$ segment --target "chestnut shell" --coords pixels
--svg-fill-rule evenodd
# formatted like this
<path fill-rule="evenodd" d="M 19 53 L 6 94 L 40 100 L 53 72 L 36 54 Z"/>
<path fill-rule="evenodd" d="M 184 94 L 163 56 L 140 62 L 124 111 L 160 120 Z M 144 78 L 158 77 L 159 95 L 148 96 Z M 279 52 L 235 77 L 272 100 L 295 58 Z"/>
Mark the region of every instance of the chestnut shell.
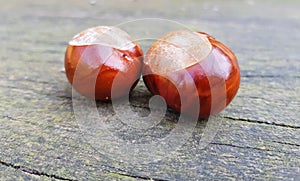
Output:
<path fill-rule="evenodd" d="M 159 74 L 154 70 L 151 69 L 151 65 L 144 63 L 143 70 L 143 81 L 152 94 L 162 96 L 165 100 L 168 106 L 178 111 L 188 115 L 193 113 L 193 107 L 195 107 L 195 102 L 201 105 L 196 106 L 199 107 L 198 116 L 200 118 L 207 118 L 211 115 L 219 113 L 221 111 L 230 103 L 237 93 L 240 83 L 240 71 L 237 59 L 232 51 L 226 46 L 211 36 L 203 32 L 197 32 L 200 34 L 206 36 L 211 45 L 212 50 L 207 57 L 197 63 L 172 72 L 168 72 L 164 75 Z M 157 47 L 155 42 L 150 48 L 145 58 L 146 60 L 155 51 L 160 51 L 161 47 Z M 164 40 L 164 37 L 171 35 L 169 34 L 162 37 L 159 41 Z M 189 81 L 186 77 L 192 77 L 193 81 Z M 196 91 L 195 91 L 189 87 L 196 86 Z M 182 93 L 180 98 L 179 91 L 183 92 Z M 212 95 L 214 99 L 212 106 Z M 176 32 L 171 32 L 176 36 Z M 183 60 L 174 60 L 178 62 Z M 199 99 L 199 101 L 194 101 L 195 99 Z M 220 94 L 216 94 L 216 92 L 220 92 Z M 184 99 L 184 103 L 180 101 Z"/>
<path fill-rule="evenodd" d="M 129 94 L 129 91 L 133 89 L 139 80 L 141 74 L 143 53 L 139 45 L 131 40 L 128 40 L 127 34 L 123 34 L 126 32 L 121 32 L 119 38 L 125 38 L 124 42 L 129 41 L 135 46 L 120 48 L 114 45 L 86 42 L 81 42 L 75 45 L 69 42 L 65 55 L 65 69 L 68 80 L 76 91 L 85 96 L 97 100 L 107 101 L 112 99 L 112 87 L 114 82 L 114 90 L 113 98 L 119 98 Z M 72 41 L 76 38 L 86 36 L 86 39 L 93 38 L 98 39 L 102 36 L 94 37 L 89 37 L 90 29 L 88 29 L 75 36 Z M 91 30 L 101 34 L 103 27 L 96 27 Z M 117 32 L 123 31 L 114 27 L 112 28 Z M 111 39 L 112 43 L 114 38 L 113 36 L 108 38 Z M 125 35 L 127 37 L 121 37 Z"/>

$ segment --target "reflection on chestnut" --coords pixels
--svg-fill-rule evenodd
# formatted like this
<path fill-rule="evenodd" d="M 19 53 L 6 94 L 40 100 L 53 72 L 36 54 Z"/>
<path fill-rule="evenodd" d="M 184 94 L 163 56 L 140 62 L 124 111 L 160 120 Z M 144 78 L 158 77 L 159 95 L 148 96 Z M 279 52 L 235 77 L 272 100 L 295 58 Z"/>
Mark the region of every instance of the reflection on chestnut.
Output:
<path fill-rule="evenodd" d="M 240 72 L 237 60 L 234 54 L 229 48 L 206 33 L 188 31 L 184 29 L 179 31 L 171 32 L 163 36 L 152 45 L 145 56 L 143 71 L 143 79 L 147 87 L 152 94 L 159 95 L 163 97 L 169 107 L 188 115 L 193 113 L 193 108 L 197 107 L 197 112 L 199 118 L 206 118 L 213 114 L 217 114 L 221 111 L 232 101 L 238 90 L 240 82 Z"/>
<path fill-rule="evenodd" d="M 73 38 L 68 45 L 65 56 L 65 68 L 67 77 L 69 81 L 76 90 L 76 91 L 85 96 L 90 98 L 94 98 L 97 100 L 110 100 L 112 97 L 112 86 L 114 81 L 114 98 L 118 98 L 129 94 L 129 91 L 134 88 L 141 74 L 143 53 L 139 45 L 130 39 L 129 35 L 125 32 L 115 27 L 99 26 L 85 30 L 73 37 Z"/>

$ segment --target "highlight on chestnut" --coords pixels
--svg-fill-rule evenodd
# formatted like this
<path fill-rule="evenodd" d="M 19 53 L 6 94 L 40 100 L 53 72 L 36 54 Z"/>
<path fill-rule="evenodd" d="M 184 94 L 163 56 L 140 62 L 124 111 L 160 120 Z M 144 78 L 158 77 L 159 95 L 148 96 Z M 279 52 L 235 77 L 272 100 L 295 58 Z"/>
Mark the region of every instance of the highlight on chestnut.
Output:
<path fill-rule="evenodd" d="M 207 118 L 211 115 L 217 114 L 221 111 L 230 103 L 237 93 L 240 82 L 240 72 L 236 56 L 228 47 L 211 36 L 202 32 L 196 32 L 185 30 L 180 30 L 166 34 L 153 43 L 149 49 L 144 59 L 143 72 L 143 81 L 152 94 L 162 96 L 165 100 L 167 105 L 177 111 L 187 115 L 191 115 L 197 112 L 199 118 Z M 199 110 L 193 110 L 198 106 Z M 201 105 L 195 105 L 196 103 Z"/>
<path fill-rule="evenodd" d="M 114 81 L 115 83 L 116 90 L 114 90 L 114 95 L 116 99 L 125 96 L 135 87 L 141 75 L 143 54 L 142 50 L 138 44 L 132 40 L 128 34 L 122 30 L 116 27 L 103 26 L 99 26 L 87 29 L 74 36 L 72 40 L 69 43 L 65 55 L 65 69 L 68 80 L 76 91 L 82 95 L 96 100 L 107 101 L 112 100 L 112 85 Z M 118 74 L 118 80 L 115 79 Z"/>

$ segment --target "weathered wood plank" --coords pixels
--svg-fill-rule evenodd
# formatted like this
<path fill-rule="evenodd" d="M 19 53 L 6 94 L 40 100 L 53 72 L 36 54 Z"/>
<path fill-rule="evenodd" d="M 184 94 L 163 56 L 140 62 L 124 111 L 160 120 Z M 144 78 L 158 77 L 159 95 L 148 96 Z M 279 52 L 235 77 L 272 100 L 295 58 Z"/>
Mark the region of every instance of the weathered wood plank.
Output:
<path fill-rule="evenodd" d="M 186 180 L 207 179 L 247 179 L 293 180 L 300 177 L 300 122 L 299 118 L 300 92 L 299 70 L 300 24 L 299 1 L 267 1 L 263 2 L 249 1 L 230 1 L 225 3 L 221 1 L 190 1 L 186 3 L 179 1 L 172 1 L 172 5 L 164 1 L 130 1 L 123 3 L 115 0 L 109 1 L 50 1 L 46 2 L 30 0 L 24 1 L 12 0 L 8 2 L 0 2 L 0 41 L 0 101 L 0 180 L 57 180 L 138 179 Z M 207 121 L 199 121 L 192 135 L 180 149 L 159 162 L 130 164 L 107 156 L 97 149 L 95 140 L 87 141 L 75 118 L 72 106 L 72 93 L 63 71 L 63 59 L 67 41 L 76 33 L 88 27 L 99 25 L 112 25 L 144 17 L 161 17 L 179 21 L 190 27 L 197 27 L 210 33 L 230 46 L 235 51 L 240 63 L 242 74 L 242 80 L 239 93 L 230 106 L 218 116 L 222 119 L 210 144 L 203 149 L 199 146 Z M 131 130 L 110 120 L 112 124 L 116 124 L 116 131 L 120 131 L 120 138 L 133 140 L 138 137 L 157 138 L 161 135 L 165 135 L 176 126 L 177 114 L 169 110 L 166 117 L 155 131 Z M 144 114 L 148 112 L 147 101 L 150 96 L 141 81 L 132 96 L 133 109 Z M 150 27 L 126 27 L 127 31 L 138 33 L 137 37 L 152 31 L 158 33 L 167 30 L 159 26 Z M 111 104 L 98 103 L 101 115 L 109 120 L 113 115 Z M 144 153 L 138 153 L 138 157 Z"/>

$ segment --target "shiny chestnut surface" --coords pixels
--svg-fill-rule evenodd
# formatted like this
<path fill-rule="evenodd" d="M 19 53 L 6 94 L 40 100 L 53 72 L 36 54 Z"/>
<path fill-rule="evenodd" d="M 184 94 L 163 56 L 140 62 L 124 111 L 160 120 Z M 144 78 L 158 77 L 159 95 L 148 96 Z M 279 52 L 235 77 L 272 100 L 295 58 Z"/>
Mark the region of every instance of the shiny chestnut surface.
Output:
<path fill-rule="evenodd" d="M 110 100 L 112 97 L 112 91 L 114 91 L 113 98 L 118 98 L 130 93 L 128 92 L 134 88 L 140 76 L 142 67 L 142 58 L 143 54 L 139 45 L 132 41 L 127 33 L 115 27 L 100 26 L 88 29 L 87 29 L 73 37 L 73 38 L 69 43 L 65 55 L 65 68 L 67 77 L 69 81 L 76 90 L 76 91 L 85 96 L 90 98 L 94 98 L 97 100 Z M 114 90 L 111 89 L 114 83 Z"/>
<path fill-rule="evenodd" d="M 232 101 L 238 90 L 240 82 L 240 72 L 237 60 L 232 51 L 226 46 L 209 35 L 201 32 L 194 32 L 182 30 L 169 33 L 158 40 L 151 46 L 145 57 L 143 71 L 143 79 L 147 87 L 152 94 L 159 95 L 163 97 L 169 107 L 186 114 L 193 114 L 193 108 L 200 108 L 197 111 L 199 118 L 206 118 L 213 114 L 217 114 L 221 111 Z"/>

